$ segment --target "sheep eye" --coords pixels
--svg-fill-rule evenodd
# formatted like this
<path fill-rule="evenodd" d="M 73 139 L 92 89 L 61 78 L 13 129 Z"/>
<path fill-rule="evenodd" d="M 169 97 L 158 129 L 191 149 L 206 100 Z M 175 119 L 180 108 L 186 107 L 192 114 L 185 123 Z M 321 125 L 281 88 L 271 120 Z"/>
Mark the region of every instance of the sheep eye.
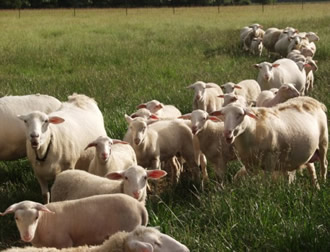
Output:
<path fill-rule="evenodd" d="M 161 247 L 161 243 L 159 242 L 155 242 L 154 244 L 159 247 Z"/>
<path fill-rule="evenodd" d="M 144 179 L 147 180 L 147 176 L 145 176 Z"/>
<path fill-rule="evenodd" d="M 128 178 L 129 177 L 125 176 L 125 180 L 128 180 Z"/>
<path fill-rule="evenodd" d="M 37 220 L 39 217 L 40 216 L 36 216 L 35 220 Z"/>
<path fill-rule="evenodd" d="M 15 217 L 15 220 L 18 221 L 19 220 L 18 217 Z"/>
<path fill-rule="evenodd" d="M 24 123 L 27 123 L 27 120 L 24 120 Z"/>
<path fill-rule="evenodd" d="M 45 120 L 44 123 L 48 123 L 49 121 L 50 120 Z"/>

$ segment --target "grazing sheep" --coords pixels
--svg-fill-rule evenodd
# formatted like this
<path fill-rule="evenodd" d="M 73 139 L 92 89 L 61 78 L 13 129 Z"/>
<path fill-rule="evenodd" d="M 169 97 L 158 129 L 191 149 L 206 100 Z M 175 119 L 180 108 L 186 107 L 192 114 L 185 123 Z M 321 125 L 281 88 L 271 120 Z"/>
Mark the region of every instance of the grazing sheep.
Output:
<path fill-rule="evenodd" d="M 73 94 L 68 101 L 63 103 L 60 109 L 47 115 L 39 110 L 26 115 L 20 115 L 19 118 L 25 122 L 26 130 L 26 136 L 27 156 L 32 165 L 35 174 L 39 182 L 44 200 L 47 204 L 49 201 L 49 196 L 48 181 L 54 179 L 57 174 L 63 170 L 76 168 L 81 169 L 88 169 L 89 164 L 93 157 L 92 151 L 84 151 L 84 147 L 100 135 L 106 135 L 103 118 L 102 114 L 94 100 L 84 95 Z"/>
<path fill-rule="evenodd" d="M 191 113 L 181 116 L 181 118 L 191 120 L 191 128 L 193 135 L 197 136 L 200 151 L 205 155 L 207 159 L 215 166 L 215 171 L 219 179 L 223 181 L 226 170 L 226 166 L 229 161 L 236 159 L 232 146 L 227 144 L 223 135 L 224 131 L 224 123 L 219 121 L 216 117 L 209 115 L 206 111 L 200 110 L 195 110 Z"/>
<path fill-rule="evenodd" d="M 158 179 L 166 175 L 166 172 L 161 170 L 146 170 L 140 166 L 134 165 L 123 171 L 117 171 L 108 173 L 105 178 L 100 177 L 81 170 L 70 170 L 64 171 L 57 176 L 51 190 L 51 201 L 53 202 L 83 198 L 95 195 L 105 194 L 124 193 L 136 199 L 141 202 L 145 202 L 147 193 L 146 188 L 148 178 L 149 179 Z"/>
<path fill-rule="evenodd" d="M 325 182 L 327 174 L 327 169 L 328 131 L 326 111 L 325 105 L 312 98 L 306 96 L 293 98 L 284 103 L 271 108 L 244 108 L 238 105 L 225 107 L 219 111 L 213 112 L 212 115 L 220 116 L 224 116 L 224 135 L 228 144 L 234 144 L 238 157 L 242 162 L 248 171 L 252 171 L 257 168 L 270 171 L 279 171 L 283 172 L 294 171 L 302 166 L 306 165 L 311 175 L 314 185 L 319 189 L 314 164 L 316 160 L 320 160 L 321 173 L 321 177 Z"/>
<path fill-rule="evenodd" d="M 153 114 L 157 116 L 158 118 L 163 119 L 173 119 L 178 117 L 181 116 L 181 112 L 175 106 L 171 105 L 165 105 L 156 100 L 152 100 L 148 102 L 138 105 L 138 109 L 146 108 L 147 109 Z"/>
<path fill-rule="evenodd" d="M 264 39 L 260 38 L 253 38 L 251 42 L 251 45 L 249 49 L 251 54 L 255 55 L 259 55 L 257 56 L 261 57 L 263 49 L 263 45 L 262 40 Z"/>
<path fill-rule="evenodd" d="M 146 121 L 145 119 L 138 117 L 133 119 L 125 114 L 125 118 L 129 126 L 128 131 L 124 137 L 125 141 L 129 142 L 135 151 L 138 164 L 144 167 L 149 167 L 153 169 L 160 169 L 160 162 L 172 159 L 175 156 L 179 153 L 184 159 L 193 171 L 196 180 L 199 179 L 199 170 L 198 165 L 195 161 L 192 139 L 192 134 L 190 128 L 181 120 L 161 120 L 157 122 L 153 121 Z M 173 167 L 177 166 L 174 162 Z"/>
<path fill-rule="evenodd" d="M 297 97 L 300 95 L 299 91 L 295 88 L 293 84 L 289 83 L 285 83 L 280 87 L 276 93 L 267 90 L 263 91 L 260 95 L 257 100 L 256 106 L 259 107 L 272 107 L 280 103 L 282 103 L 292 98 Z M 268 92 L 266 96 L 263 92 Z M 268 94 L 269 91 L 273 96 L 269 95 Z M 267 96 L 268 96 L 269 97 L 264 97 Z"/>
<path fill-rule="evenodd" d="M 97 139 L 87 145 L 86 150 L 92 147 L 95 147 L 95 153 L 94 157 L 89 166 L 88 172 L 100 176 L 104 176 L 108 173 L 114 171 L 124 170 L 133 165 L 137 165 L 136 157 L 135 153 L 132 147 L 127 142 L 120 140 L 110 138 L 106 136 L 99 136 Z"/>
<path fill-rule="evenodd" d="M 151 227 L 137 226 L 134 230 L 130 232 L 120 231 L 111 236 L 100 245 L 96 246 L 81 246 L 77 247 L 60 249 L 43 247 L 41 248 L 31 247 L 27 247 L 21 248 L 15 247 L 8 249 L 2 252 L 72 252 L 139 252 L 189 252 L 189 249 L 184 245 L 177 241 L 172 237 L 162 233 L 156 228 Z"/>
<path fill-rule="evenodd" d="M 234 92 L 231 93 L 227 93 L 223 95 L 218 96 L 219 98 L 223 98 L 224 100 L 223 107 L 224 107 L 231 103 L 238 103 L 247 108 L 248 104 L 246 100 L 243 96 L 235 94 Z"/>
<path fill-rule="evenodd" d="M 15 160 L 26 156 L 26 144 L 25 127 L 23 122 L 17 118 L 17 114 L 25 114 L 37 110 L 41 111 L 47 114 L 56 110 L 61 106 L 61 102 L 55 98 L 47 95 L 33 94 L 34 95 L 16 96 L 7 96 L 0 98 L 0 117 L 1 121 L 0 128 L 0 137 L 1 141 L 0 150 L 0 160 Z"/>
<path fill-rule="evenodd" d="M 258 75 L 257 80 L 262 90 L 268 90 L 271 88 L 279 88 L 282 84 L 287 83 L 293 83 L 302 96 L 305 90 L 306 78 L 305 69 L 300 70 L 296 63 L 289 59 L 285 58 L 283 59 L 279 59 L 273 63 L 265 62 L 253 65 L 260 71 Z"/>
<path fill-rule="evenodd" d="M 193 110 L 200 109 L 208 112 L 209 113 L 216 110 L 220 109 L 222 107 L 223 101 L 221 100 L 216 97 L 223 94 L 221 87 L 214 83 L 207 83 L 200 81 L 198 81 L 193 84 L 188 86 L 187 88 L 192 89 L 194 89 L 195 93 L 193 100 Z"/>
<path fill-rule="evenodd" d="M 3 216 L 9 213 L 14 213 L 17 226 L 22 240 L 26 242 L 31 242 L 33 246 L 40 247 L 50 247 L 63 248 L 84 245 L 92 245 L 101 244 L 106 238 L 119 231 L 125 231 L 129 232 L 139 225 L 146 225 L 148 221 L 148 214 L 144 205 L 131 197 L 124 194 L 114 194 L 112 195 L 99 195 L 81 199 L 50 203 L 45 205 L 31 201 L 24 201 L 11 205 L 5 212 L 0 214 Z"/>
<path fill-rule="evenodd" d="M 247 79 L 240 82 L 236 84 L 231 82 L 221 85 L 221 89 L 222 88 L 224 93 L 230 93 L 234 92 L 235 94 L 243 96 L 246 100 L 248 104 L 249 105 L 253 105 L 261 91 L 260 86 L 257 81 L 251 79 Z"/>

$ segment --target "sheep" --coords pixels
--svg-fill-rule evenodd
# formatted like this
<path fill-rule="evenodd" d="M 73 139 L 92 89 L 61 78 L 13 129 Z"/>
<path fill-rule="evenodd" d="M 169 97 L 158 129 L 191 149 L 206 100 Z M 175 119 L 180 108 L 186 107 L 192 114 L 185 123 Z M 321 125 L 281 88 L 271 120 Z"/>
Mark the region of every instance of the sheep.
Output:
<path fill-rule="evenodd" d="M 243 96 L 246 100 L 248 104 L 249 105 L 253 105 L 261 91 L 260 86 L 257 81 L 251 79 L 247 79 L 240 82 L 236 84 L 231 82 L 226 83 L 222 85 L 221 86 L 222 89 L 224 93 L 230 93 L 234 92 L 235 94 Z"/>
<path fill-rule="evenodd" d="M 217 84 L 213 83 L 207 83 L 200 81 L 198 81 L 193 84 L 188 86 L 187 88 L 192 89 L 194 89 L 195 93 L 193 100 L 193 110 L 198 109 L 200 109 L 208 112 L 209 113 L 216 110 L 221 108 L 222 107 L 223 101 L 222 100 L 217 98 L 218 95 L 222 95 L 223 93 L 221 89 Z"/>
<path fill-rule="evenodd" d="M 160 162 L 172 159 L 178 152 L 182 156 L 189 166 L 193 171 L 195 180 L 199 179 L 199 172 L 198 165 L 195 161 L 192 138 L 192 134 L 190 128 L 181 120 L 162 120 L 157 122 L 151 121 L 146 121 L 145 119 L 138 117 L 134 119 L 125 114 L 125 119 L 129 126 L 129 128 L 124 138 L 125 141 L 129 142 L 135 151 L 138 164 L 144 167 L 154 169 L 160 169 Z M 172 167 L 176 167 L 175 162 Z"/>
<path fill-rule="evenodd" d="M 206 111 L 200 110 L 195 110 L 191 113 L 181 116 L 181 118 L 191 120 L 191 129 L 194 136 L 197 136 L 200 151 L 206 156 L 207 160 L 214 164 L 217 177 L 219 178 L 221 182 L 224 180 L 224 176 L 226 171 L 226 166 L 229 161 L 236 159 L 232 146 L 227 144 L 223 136 L 224 128 L 224 124 L 215 117 L 209 115 Z"/>
<path fill-rule="evenodd" d="M 288 53 L 295 49 L 299 49 L 301 44 L 301 37 L 297 35 L 296 35 L 289 37 L 290 36 L 285 36 L 278 40 L 275 45 L 275 52 L 276 52 L 281 55 L 281 56 L 286 57 Z"/>
<path fill-rule="evenodd" d="M 282 103 L 286 101 L 291 98 L 297 97 L 300 95 L 299 91 L 295 88 L 293 84 L 289 83 L 285 83 L 280 87 L 276 93 L 266 90 L 262 92 L 270 92 L 274 95 L 269 97 L 265 98 L 265 94 L 261 94 L 260 98 L 258 97 L 256 105 L 258 107 L 272 107 L 280 103 Z"/>
<path fill-rule="evenodd" d="M 170 236 L 160 232 L 158 229 L 152 227 L 138 226 L 131 232 L 120 231 L 111 236 L 100 245 L 90 246 L 85 245 L 77 247 L 60 249 L 43 247 L 41 248 L 31 247 L 27 247 L 21 248 L 15 247 L 4 250 L 4 252 L 73 252 L 111 252 L 109 251 L 118 252 L 135 252 L 139 251 L 150 252 L 169 252 L 173 251 L 182 252 L 189 252 L 188 248 Z"/>
<path fill-rule="evenodd" d="M 3 216 L 9 213 L 14 213 L 17 227 L 20 233 L 21 239 L 25 242 L 31 242 L 34 247 L 50 247 L 63 248 L 84 245 L 92 245 L 101 244 L 106 238 L 119 231 L 125 231 L 129 232 L 139 225 L 146 225 L 148 222 L 148 213 L 143 204 L 129 196 L 124 194 L 114 194 L 112 195 L 98 195 L 81 199 L 50 203 L 46 205 L 31 201 L 23 201 L 9 206 L 4 213 L 0 213 Z"/>
<path fill-rule="evenodd" d="M 123 171 L 117 171 L 108 173 L 105 178 L 94 175 L 82 170 L 70 170 L 64 171 L 57 176 L 51 189 L 51 201 L 53 202 L 76 199 L 83 198 L 95 195 L 104 194 L 124 193 L 140 201 L 145 203 L 146 197 L 146 187 L 148 179 L 158 179 L 166 175 L 166 172 L 161 170 L 146 170 L 140 166 L 134 165 Z"/>
<path fill-rule="evenodd" d="M 0 98 L 0 117 L 2 122 L 0 126 L 0 139 L 2 139 L 0 149 L 0 160 L 15 160 L 21 158 L 26 157 L 26 144 L 25 127 L 23 122 L 17 118 L 17 115 L 23 113 L 23 114 L 33 112 L 31 111 L 37 110 L 41 111 L 47 114 L 56 110 L 61 106 L 61 102 L 55 98 L 51 96 L 38 94 L 31 94 L 33 95 L 15 96 L 7 96 Z"/>
<path fill-rule="evenodd" d="M 84 147 L 100 135 L 106 135 L 103 118 L 102 114 L 94 100 L 84 95 L 74 94 L 69 96 L 68 102 L 63 102 L 60 109 L 47 115 L 43 112 L 37 111 L 24 115 L 19 115 L 18 118 L 24 121 L 26 128 L 26 138 L 27 156 L 32 165 L 33 170 L 40 185 L 45 204 L 49 202 L 49 196 L 48 181 L 54 179 L 57 174 L 63 170 L 70 169 L 88 169 L 89 164 L 93 157 L 92 151 L 84 151 Z"/>
<path fill-rule="evenodd" d="M 238 103 L 242 105 L 243 106 L 247 107 L 248 105 L 248 104 L 246 100 L 243 96 L 235 94 L 234 92 L 230 93 L 227 93 L 223 95 L 218 96 L 219 98 L 223 98 L 224 100 L 223 107 L 224 107 L 231 103 Z"/>
<path fill-rule="evenodd" d="M 291 27 L 288 27 L 284 29 L 280 29 L 272 27 L 273 28 L 268 28 L 265 32 L 263 39 L 263 46 L 267 49 L 268 53 L 269 56 L 270 52 L 275 52 L 275 45 L 279 39 L 284 37 L 285 36 L 290 37 L 294 35 L 294 34 L 298 32 L 297 30 Z"/>
<path fill-rule="evenodd" d="M 257 56 L 261 57 L 263 49 L 263 45 L 262 40 L 264 39 L 260 38 L 253 38 L 251 42 L 250 48 L 249 49 L 250 53 L 254 55 L 259 55 Z"/>
<path fill-rule="evenodd" d="M 163 119 L 173 119 L 178 117 L 181 116 L 181 113 L 179 109 L 172 105 L 165 105 L 156 100 L 152 100 L 148 102 L 138 105 L 138 109 L 146 108 L 147 109 L 153 114 L 157 116 L 158 118 Z"/>
<path fill-rule="evenodd" d="M 247 108 L 237 105 L 225 107 L 218 111 L 211 113 L 211 115 L 218 116 L 224 116 L 224 135 L 228 144 L 233 144 L 238 156 L 248 172 L 258 167 L 270 171 L 281 171 L 283 172 L 294 171 L 300 167 L 306 165 L 311 175 L 314 185 L 319 188 L 313 162 L 319 159 L 321 170 L 321 177 L 325 182 L 327 174 L 327 167 L 328 131 L 326 111 L 325 105 L 310 97 L 305 96 L 293 98 L 284 103 L 275 106 L 271 108 Z"/>
<path fill-rule="evenodd" d="M 305 62 L 304 68 L 306 73 L 306 91 L 308 94 L 311 90 L 312 91 L 314 84 L 314 72 L 316 72 L 318 70 L 317 61 L 316 61 L 312 59 L 307 57 L 306 61 Z"/>
<path fill-rule="evenodd" d="M 120 140 L 112 139 L 107 136 L 100 136 L 92 142 L 87 145 L 86 150 L 92 147 L 95 147 L 95 155 L 89 166 L 88 172 L 100 176 L 104 176 L 108 173 L 112 171 L 124 170 L 132 165 L 137 165 L 136 157 L 135 153 L 132 147 L 127 142 Z"/>
<path fill-rule="evenodd" d="M 284 58 L 285 59 L 280 59 L 274 62 L 275 63 L 264 62 L 254 65 L 255 68 L 259 69 L 257 80 L 262 90 L 267 90 L 271 88 L 279 88 L 282 84 L 287 83 L 293 83 L 302 96 L 305 90 L 306 78 L 305 69 L 300 70 L 296 63 L 290 59 Z"/>
<path fill-rule="evenodd" d="M 247 51 L 248 51 L 251 45 L 253 38 L 263 38 L 264 34 L 264 32 L 262 29 L 263 27 L 259 24 L 253 24 L 247 27 L 243 27 L 240 32 L 240 39 L 243 45 L 243 49 Z"/>
<path fill-rule="evenodd" d="M 140 117 L 144 118 L 148 120 L 148 119 L 152 119 L 159 120 L 160 118 L 149 110 L 145 108 L 141 108 L 139 109 L 135 112 L 130 115 L 130 117 L 134 118 L 136 117 Z"/>

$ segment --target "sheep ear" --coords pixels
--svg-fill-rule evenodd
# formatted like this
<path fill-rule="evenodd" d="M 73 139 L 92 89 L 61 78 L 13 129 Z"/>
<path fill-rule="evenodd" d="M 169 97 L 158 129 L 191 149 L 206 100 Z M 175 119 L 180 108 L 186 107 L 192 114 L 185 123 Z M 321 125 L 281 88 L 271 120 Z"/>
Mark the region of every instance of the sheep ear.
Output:
<path fill-rule="evenodd" d="M 195 88 L 195 84 L 192 84 L 186 87 L 188 89 L 194 89 Z"/>
<path fill-rule="evenodd" d="M 105 177 L 111 180 L 119 180 L 123 179 L 123 174 L 120 172 L 111 172 L 107 174 L 106 173 Z"/>
<path fill-rule="evenodd" d="M 51 116 L 53 117 L 49 117 L 49 122 L 53 124 L 59 124 L 64 122 L 65 120 L 63 118 L 55 116 Z"/>
<path fill-rule="evenodd" d="M 7 208 L 4 213 L 0 213 L 1 216 L 3 216 L 7 214 L 12 213 L 16 211 L 18 206 L 19 206 L 19 203 L 16 203 L 12 205 Z"/>
<path fill-rule="evenodd" d="M 242 87 L 238 85 L 234 85 L 234 88 L 241 89 L 242 89 Z"/>
<path fill-rule="evenodd" d="M 208 116 L 208 118 L 207 119 L 218 122 L 221 121 L 218 117 L 214 116 Z"/>
<path fill-rule="evenodd" d="M 245 115 L 246 115 L 252 118 L 257 120 L 258 119 L 257 115 L 256 115 L 253 113 L 247 110 L 243 110 L 245 111 Z"/>
<path fill-rule="evenodd" d="M 252 65 L 257 69 L 261 68 L 260 67 L 260 66 L 261 65 L 257 64 Z"/>
<path fill-rule="evenodd" d="M 220 111 L 222 110 L 217 110 L 219 111 L 214 111 L 209 114 L 212 116 L 223 116 L 222 112 Z"/>
<path fill-rule="evenodd" d="M 223 98 L 224 98 L 224 95 L 219 95 L 216 97 Z"/>
<path fill-rule="evenodd" d="M 189 114 L 185 114 L 177 118 L 182 119 L 191 119 L 191 113 L 187 113 Z"/>
<path fill-rule="evenodd" d="M 159 120 L 159 116 L 158 118 L 155 114 L 151 114 L 149 118 L 151 119 L 158 120 Z"/>
<path fill-rule="evenodd" d="M 130 250 L 136 252 L 152 252 L 154 251 L 152 245 L 149 243 L 139 241 L 135 240 L 131 241 L 129 241 L 127 245 Z"/>
<path fill-rule="evenodd" d="M 116 139 L 112 139 L 114 145 L 115 144 L 130 144 L 128 142 Z"/>
<path fill-rule="evenodd" d="M 97 143 L 93 142 L 91 143 L 90 143 L 86 146 L 84 150 L 86 150 L 91 147 L 96 147 L 97 145 Z"/>
<path fill-rule="evenodd" d="M 233 102 L 237 101 L 237 97 L 232 97 L 230 101 Z"/>
<path fill-rule="evenodd" d="M 23 122 L 26 118 L 26 116 L 25 115 L 17 115 L 18 119 L 22 120 Z"/>
<path fill-rule="evenodd" d="M 161 103 L 156 106 L 157 109 L 161 109 L 164 108 L 164 105 Z"/>
<path fill-rule="evenodd" d="M 154 120 L 149 120 L 146 122 L 148 126 L 149 125 L 159 121 L 159 119 L 152 119 Z"/>
<path fill-rule="evenodd" d="M 125 119 L 128 124 L 130 124 L 133 120 L 134 119 L 126 114 L 125 115 Z"/>
<path fill-rule="evenodd" d="M 146 108 L 146 104 L 144 103 L 140 104 L 136 107 L 139 109 L 142 108 Z"/>
<path fill-rule="evenodd" d="M 52 211 L 45 206 L 39 203 L 36 203 L 35 209 L 39 211 L 41 211 L 54 214 L 56 213 Z"/>
<path fill-rule="evenodd" d="M 272 67 L 276 67 L 275 68 L 279 66 L 281 64 L 273 64 Z"/>
<path fill-rule="evenodd" d="M 146 171 L 147 173 L 147 177 L 153 179 L 158 179 L 167 175 L 167 172 L 166 172 L 162 170 L 148 170 Z"/>

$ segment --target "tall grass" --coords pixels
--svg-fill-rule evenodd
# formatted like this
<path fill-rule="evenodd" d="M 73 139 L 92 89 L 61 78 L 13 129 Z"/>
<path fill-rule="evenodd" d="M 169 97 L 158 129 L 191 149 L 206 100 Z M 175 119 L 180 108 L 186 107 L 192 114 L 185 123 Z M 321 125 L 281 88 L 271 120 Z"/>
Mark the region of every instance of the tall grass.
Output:
<path fill-rule="evenodd" d="M 75 18 L 71 10 L 23 10 L 19 19 L 17 11 L 0 11 L 1 38 L 0 43 L 0 95 L 20 95 L 34 93 L 45 93 L 64 100 L 74 92 L 83 93 L 95 98 L 104 115 L 107 132 L 112 138 L 122 138 L 127 128 L 123 114 L 133 112 L 137 104 L 152 99 L 175 105 L 184 113 L 191 111 L 192 103 L 192 93 L 184 87 L 198 80 L 211 81 L 220 84 L 230 81 L 237 82 L 244 79 L 256 78 L 257 72 L 251 67 L 254 63 L 273 60 L 263 56 L 259 58 L 243 53 L 239 46 L 239 28 L 257 22 L 267 27 L 296 27 L 301 31 L 315 31 L 320 37 L 315 58 L 318 62 L 319 70 L 316 74 L 315 87 L 311 95 L 329 106 L 330 76 L 330 50 L 329 3 L 319 4 L 305 4 L 302 11 L 300 5 L 284 5 L 266 6 L 264 13 L 260 6 L 238 7 L 221 7 L 219 14 L 216 8 L 177 8 L 174 16 L 170 8 L 152 9 L 129 9 L 127 17 L 124 9 L 77 10 Z M 152 226 L 159 225 L 161 230 L 183 242 L 193 251 L 329 251 L 330 247 L 330 193 L 329 182 L 322 184 L 320 192 L 312 188 L 308 176 L 300 176 L 295 184 L 289 187 L 285 182 L 273 183 L 258 177 L 248 179 L 239 184 L 232 183 L 232 177 L 239 168 L 239 163 L 232 163 L 229 168 L 228 177 L 224 189 L 218 186 L 211 170 L 211 181 L 203 192 L 184 181 L 174 189 L 168 189 L 155 201 L 149 201 L 147 205 Z M 41 202 L 41 193 L 28 161 L 23 159 L 18 161 L 0 163 L 0 211 L 4 211 L 10 204 L 27 199 Z M 19 240 L 19 235 L 11 216 L 0 217 L 0 248 L 22 244 Z"/>

